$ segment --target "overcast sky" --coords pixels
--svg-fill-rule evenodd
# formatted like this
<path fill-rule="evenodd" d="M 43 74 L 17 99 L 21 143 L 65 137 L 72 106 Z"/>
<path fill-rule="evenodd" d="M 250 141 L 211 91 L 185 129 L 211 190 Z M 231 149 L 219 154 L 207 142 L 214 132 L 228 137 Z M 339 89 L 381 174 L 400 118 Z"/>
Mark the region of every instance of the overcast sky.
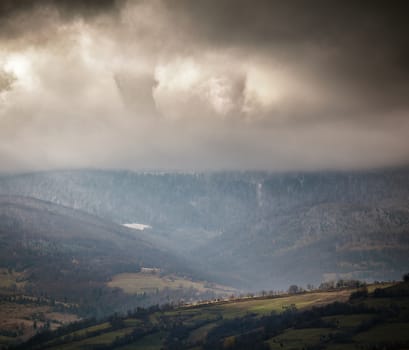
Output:
<path fill-rule="evenodd" d="M 0 0 L 0 171 L 11 171 L 86 167 L 111 168 L 187 170 L 263 169 L 276 170 L 359 169 L 409 164 L 409 23 L 404 1 L 302 1 L 182 0 L 144 1 L 74 0 L 58 1 Z"/>

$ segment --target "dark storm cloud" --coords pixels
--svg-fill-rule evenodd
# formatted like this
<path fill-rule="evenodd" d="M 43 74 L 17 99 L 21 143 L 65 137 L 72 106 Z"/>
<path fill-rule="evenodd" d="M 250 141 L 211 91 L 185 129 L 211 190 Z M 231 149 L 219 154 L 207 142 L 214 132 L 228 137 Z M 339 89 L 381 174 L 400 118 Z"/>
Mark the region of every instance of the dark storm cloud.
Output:
<path fill-rule="evenodd" d="M 277 170 L 334 168 L 351 169 L 406 164 L 409 160 L 409 28 L 405 3 L 401 1 L 303 1 L 183 0 L 93 1 L 22 0 L 0 2 L 0 169 L 21 169 L 96 166 L 100 167 L 192 169 L 264 169 Z"/>
<path fill-rule="evenodd" d="M 46 31 L 43 36 L 52 35 L 55 28 L 54 16 L 58 16 L 60 24 L 80 18 L 89 20 L 101 14 L 108 14 L 111 16 L 115 15 L 118 8 L 115 0 L 54 0 L 0 0 L 0 38 L 7 40 L 17 39 L 21 37 L 33 35 L 33 31 L 39 33 Z"/>
<path fill-rule="evenodd" d="M 117 7 L 115 0 L 2 0 L 0 3 L 0 20 L 4 20 L 8 18 L 19 14 L 33 11 L 38 8 L 43 8 L 52 7 L 57 9 L 64 17 L 68 18 L 77 16 L 90 17 L 104 12 L 115 11 Z"/>
<path fill-rule="evenodd" d="M 184 0 L 165 2 L 172 12 L 189 20 L 195 30 L 195 35 L 212 47 L 241 47 L 249 55 L 262 52 L 278 61 L 287 62 L 304 67 L 330 85 L 336 85 L 340 92 L 350 94 L 353 101 L 356 95 L 366 106 L 359 106 L 363 109 L 398 108 L 406 107 L 408 103 L 409 83 L 409 23 L 407 16 L 409 6 L 406 1 L 367 1 L 347 2 L 331 0 L 313 1 L 294 0 L 290 1 L 247 1 L 241 0 L 207 1 L 203 0 L 195 1 Z"/>
<path fill-rule="evenodd" d="M 187 15 L 192 23 L 197 24 L 196 29 L 204 34 L 213 41 L 218 41 L 224 45 L 234 41 L 242 43 L 251 42 L 256 46 L 260 44 L 279 44 L 288 45 L 294 43 L 317 41 L 327 44 L 335 40 L 340 43 L 344 39 L 363 40 L 362 33 L 368 38 L 373 35 L 380 39 L 389 41 L 398 42 L 407 39 L 395 36 L 407 28 L 406 19 L 407 1 L 378 1 L 342 2 L 334 0 L 310 0 L 275 1 L 263 0 L 254 1 L 234 0 L 212 1 L 201 0 L 195 1 L 181 0 L 164 2 L 172 12 L 178 15 Z"/>

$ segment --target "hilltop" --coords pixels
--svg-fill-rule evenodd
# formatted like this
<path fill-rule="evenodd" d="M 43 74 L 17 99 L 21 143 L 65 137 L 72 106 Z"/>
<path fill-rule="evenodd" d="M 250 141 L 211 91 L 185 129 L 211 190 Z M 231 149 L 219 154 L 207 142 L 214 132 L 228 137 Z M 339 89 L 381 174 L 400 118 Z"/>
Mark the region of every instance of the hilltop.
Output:
<path fill-rule="evenodd" d="M 106 349 L 138 350 L 181 349 L 263 349 L 346 349 L 366 348 L 399 349 L 409 345 L 409 295 L 407 282 L 390 286 L 380 284 L 361 289 L 346 289 L 330 291 L 314 291 L 291 295 L 250 298 L 175 308 L 167 306 L 136 310 L 125 316 L 113 316 L 101 322 L 84 321 L 53 332 L 40 334 L 18 349 Z"/>

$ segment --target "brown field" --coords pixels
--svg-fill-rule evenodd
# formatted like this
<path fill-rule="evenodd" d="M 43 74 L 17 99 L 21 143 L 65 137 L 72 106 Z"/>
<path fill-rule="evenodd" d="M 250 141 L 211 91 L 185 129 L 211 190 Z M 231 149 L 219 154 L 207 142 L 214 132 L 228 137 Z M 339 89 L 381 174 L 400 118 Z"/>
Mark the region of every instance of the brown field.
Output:
<path fill-rule="evenodd" d="M 117 287 L 121 289 L 126 293 L 131 294 L 151 293 L 163 290 L 166 288 L 172 289 L 191 288 L 195 289 L 201 292 L 212 291 L 218 294 L 228 295 L 237 292 L 235 289 L 221 285 L 206 283 L 208 282 L 199 282 L 193 281 L 174 275 L 161 276 L 157 274 L 133 273 L 120 273 L 122 274 L 115 275 L 109 283 L 108 281 L 108 286 L 113 288 Z"/>
<path fill-rule="evenodd" d="M 22 304 L 11 302 L 6 302 L 2 301 L 0 304 L 0 330 L 10 332 L 18 332 L 18 337 L 10 337 L 0 340 L 0 346 L 18 341 L 25 340 L 31 337 L 40 329 L 49 321 L 51 329 L 55 329 L 61 326 L 61 325 L 73 322 L 79 319 L 76 315 L 72 314 L 56 312 L 49 306 L 39 306 L 34 304 Z M 36 322 L 37 330 L 34 327 L 34 321 Z"/>
<path fill-rule="evenodd" d="M 18 272 L 11 270 L 10 271 L 6 268 L 0 268 L 0 289 L 4 292 L 14 292 L 20 290 L 25 286 L 26 282 L 26 276 L 24 272 Z"/>

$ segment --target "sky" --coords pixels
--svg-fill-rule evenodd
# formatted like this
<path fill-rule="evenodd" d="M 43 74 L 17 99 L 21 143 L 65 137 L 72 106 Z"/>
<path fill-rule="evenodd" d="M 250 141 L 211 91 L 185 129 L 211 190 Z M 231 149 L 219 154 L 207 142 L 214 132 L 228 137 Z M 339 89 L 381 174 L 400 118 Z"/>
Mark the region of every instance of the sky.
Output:
<path fill-rule="evenodd" d="M 0 172 L 74 168 L 102 168 L 180 170 L 264 170 L 276 171 L 351 170 L 407 165 L 409 161 L 409 27 L 405 1 L 326 1 L 160 0 L 139 1 L 81 0 L 0 0 Z"/>

